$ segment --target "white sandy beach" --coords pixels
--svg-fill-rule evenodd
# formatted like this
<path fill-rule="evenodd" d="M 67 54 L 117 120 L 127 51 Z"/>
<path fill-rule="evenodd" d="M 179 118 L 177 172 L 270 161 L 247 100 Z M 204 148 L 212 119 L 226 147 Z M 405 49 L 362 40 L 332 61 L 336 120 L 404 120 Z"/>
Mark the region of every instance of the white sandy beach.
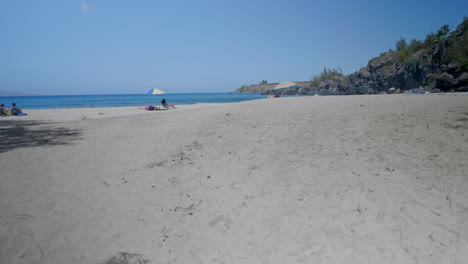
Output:
<path fill-rule="evenodd" d="M 165 111 L 146 111 L 136 108 L 99 108 L 25 111 L 29 116 L 0 118 L 0 263 L 42 263 L 46 264 L 81 263 L 102 264 L 135 263 L 467 263 L 468 253 L 468 94 L 433 94 L 428 95 L 374 95 L 278 98 L 226 104 L 189 105 Z"/>

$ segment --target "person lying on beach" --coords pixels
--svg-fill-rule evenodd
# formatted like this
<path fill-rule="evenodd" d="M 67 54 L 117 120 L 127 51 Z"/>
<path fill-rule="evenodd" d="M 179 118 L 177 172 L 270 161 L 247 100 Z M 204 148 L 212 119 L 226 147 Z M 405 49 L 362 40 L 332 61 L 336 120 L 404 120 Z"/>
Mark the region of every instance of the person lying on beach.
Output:
<path fill-rule="evenodd" d="M 175 105 L 168 103 L 165 99 L 165 98 L 161 101 L 161 105 L 162 104 L 164 108 L 168 109 L 168 107 L 173 107 L 174 109 L 176 108 Z"/>
<path fill-rule="evenodd" d="M 11 115 L 18 115 L 22 113 L 22 111 L 18 106 L 17 108 L 16 103 L 12 103 L 12 107 L 10 109 Z"/>
<path fill-rule="evenodd" d="M 160 110 L 160 107 L 159 106 L 147 105 L 145 106 L 140 106 L 139 109 L 152 110 Z"/>

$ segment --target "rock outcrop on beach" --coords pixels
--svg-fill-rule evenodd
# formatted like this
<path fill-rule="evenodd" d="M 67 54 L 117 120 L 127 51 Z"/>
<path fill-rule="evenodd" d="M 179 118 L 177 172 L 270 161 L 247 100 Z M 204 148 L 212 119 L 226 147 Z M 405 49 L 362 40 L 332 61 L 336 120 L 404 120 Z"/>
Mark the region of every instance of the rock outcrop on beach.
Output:
<path fill-rule="evenodd" d="M 296 86 L 277 90 L 273 89 L 276 84 L 267 84 L 243 86 L 234 93 L 256 93 L 290 95 L 294 94 L 305 95 L 317 94 L 326 95 L 341 95 L 387 93 L 418 92 L 461 92 L 468 91 L 468 18 L 464 18 L 463 22 L 452 31 L 448 25 L 444 25 L 435 33 L 428 34 L 424 41 L 413 40 L 408 44 L 403 38 L 396 42 L 395 50 L 390 50 L 369 61 L 367 66 L 349 75 L 343 75 L 340 69 L 329 69 L 325 68 L 323 72 L 316 76 L 310 82 L 298 82 Z"/>

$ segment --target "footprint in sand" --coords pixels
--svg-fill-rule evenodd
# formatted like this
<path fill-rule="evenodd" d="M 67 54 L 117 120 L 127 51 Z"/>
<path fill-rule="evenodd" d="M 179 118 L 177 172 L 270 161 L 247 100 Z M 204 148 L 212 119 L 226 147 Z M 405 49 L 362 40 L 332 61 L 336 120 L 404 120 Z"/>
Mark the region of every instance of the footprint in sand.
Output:
<path fill-rule="evenodd" d="M 232 219 L 225 217 L 227 216 L 221 215 L 208 222 L 210 227 L 221 226 L 223 230 L 223 233 L 225 233 L 231 226 L 233 222 Z"/>

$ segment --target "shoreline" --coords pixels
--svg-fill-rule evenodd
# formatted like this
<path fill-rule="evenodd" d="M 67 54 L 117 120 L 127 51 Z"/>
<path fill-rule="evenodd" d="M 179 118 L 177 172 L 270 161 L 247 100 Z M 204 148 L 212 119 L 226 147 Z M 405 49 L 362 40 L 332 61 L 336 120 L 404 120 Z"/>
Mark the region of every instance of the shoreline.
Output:
<path fill-rule="evenodd" d="M 177 109 L 165 109 L 153 111 L 149 111 L 144 109 L 140 109 L 141 106 L 124 106 L 102 107 L 61 108 L 37 109 L 23 109 L 23 112 L 29 114 L 26 116 L 14 116 L 0 117 L 0 122 L 3 120 L 36 120 L 59 121 L 72 121 L 88 119 L 98 119 L 114 117 L 129 116 L 144 114 L 149 114 L 155 112 L 166 112 L 191 110 L 208 107 L 235 104 L 239 104 L 247 102 L 252 102 L 264 100 L 284 100 L 289 98 L 293 100 L 300 98 L 304 98 L 313 97 L 322 99 L 336 97 L 334 98 L 369 97 L 380 97 L 384 96 L 388 97 L 399 96 L 452 96 L 467 95 L 468 93 L 442 93 L 420 94 L 378 94 L 356 95 L 333 95 L 315 96 L 311 95 L 301 96 L 285 96 L 278 98 L 263 98 L 237 102 L 209 103 L 200 103 L 176 105 Z"/>
<path fill-rule="evenodd" d="M 229 103 L 202 103 L 198 104 L 176 105 L 176 109 L 171 108 L 167 110 L 166 109 L 151 111 L 144 109 L 139 109 L 143 106 L 131 106 L 109 107 L 64 108 L 50 109 L 35 109 L 23 110 L 23 112 L 29 114 L 26 116 L 14 116 L 0 117 L 0 122 L 3 120 L 37 120 L 60 121 L 72 121 L 88 119 L 100 119 L 105 118 L 126 116 L 150 114 L 157 112 L 183 111 L 216 106 L 224 104 L 231 104 Z"/>
<path fill-rule="evenodd" d="M 457 95 L 468 94 L 468 92 L 448 92 L 444 93 L 418 94 L 405 93 L 387 94 L 364 94 L 342 95 L 282 95 L 281 98 L 287 98 L 308 97 L 315 96 L 322 97 L 339 96 L 337 97 L 348 96 L 382 96 L 387 95 L 385 96 L 398 95 L 426 95 L 424 96 L 433 95 Z M 101 106 L 93 107 L 89 106 L 83 107 L 77 107 L 55 108 L 40 108 L 30 109 L 26 107 L 25 109 L 23 105 L 19 105 L 23 112 L 36 111 L 40 110 L 40 111 L 66 110 L 75 109 L 73 110 L 88 109 L 95 109 L 118 108 L 125 108 L 130 109 L 136 106 L 136 108 L 146 106 L 147 105 L 123 106 Z M 265 95 L 265 98 L 261 98 L 251 99 L 243 101 L 229 102 L 200 103 L 180 104 L 180 106 L 188 106 L 188 108 L 193 108 L 190 106 L 199 105 L 209 105 L 226 104 L 239 103 L 248 101 L 252 101 L 266 99 L 270 99 L 270 95 Z M 86 95 L 72 95 L 75 96 L 88 96 Z M 156 104 L 157 107 L 162 105 Z M 241 92 L 237 94 L 242 94 Z M 106 96 L 105 94 L 101 96 Z"/>

